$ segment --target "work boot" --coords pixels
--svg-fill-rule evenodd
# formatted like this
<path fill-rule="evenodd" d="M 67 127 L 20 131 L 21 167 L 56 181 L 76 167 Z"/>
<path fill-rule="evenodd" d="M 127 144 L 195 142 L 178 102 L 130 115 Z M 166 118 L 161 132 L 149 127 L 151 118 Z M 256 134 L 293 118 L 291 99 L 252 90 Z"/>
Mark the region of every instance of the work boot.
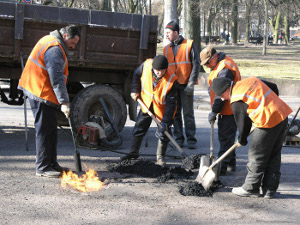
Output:
<path fill-rule="evenodd" d="M 57 162 L 53 164 L 52 167 L 53 169 L 57 171 L 62 173 L 63 172 L 67 172 L 71 170 L 69 168 L 60 166 Z"/>
<path fill-rule="evenodd" d="M 264 198 L 269 199 L 275 198 L 274 197 L 274 196 L 276 192 L 277 191 L 270 190 L 266 190 L 262 192 L 264 193 L 263 194 Z"/>
<path fill-rule="evenodd" d="M 139 137 L 133 136 L 133 139 L 130 152 L 126 155 L 120 158 L 121 161 L 127 160 L 136 159 L 139 157 L 139 150 L 142 143 L 143 137 L 144 136 L 137 136 Z"/>
<path fill-rule="evenodd" d="M 242 188 L 244 187 L 235 187 L 237 188 L 233 188 L 232 191 L 233 194 L 243 197 L 259 197 L 260 195 L 259 190 L 250 192 L 251 191 L 247 191 Z"/>
<path fill-rule="evenodd" d="M 61 172 L 59 172 L 55 170 L 51 167 L 48 167 L 42 171 L 37 170 L 36 172 L 36 176 L 46 177 L 53 178 L 59 178 L 61 176 Z"/>
<path fill-rule="evenodd" d="M 227 173 L 227 167 L 228 165 L 223 162 L 222 162 L 220 166 L 220 176 L 225 176 Z"/>
<path fill-rule="evenodd" d="M 236 159 L 235 158 L 233 159 L 229 162 L 227 167 L 227 171 L 234 172 L 232 171 L 236 171 Z"/>
<path fill-rule="evenodd" d="M 157 160 L 156 164 L 161 166 L 165 166 L 166 164 L 164 160 L 166 153 L 167 148 L 168 146 L 168 142 L 163 142 L 160 140 L 159 139 L 157 150 Z"/>

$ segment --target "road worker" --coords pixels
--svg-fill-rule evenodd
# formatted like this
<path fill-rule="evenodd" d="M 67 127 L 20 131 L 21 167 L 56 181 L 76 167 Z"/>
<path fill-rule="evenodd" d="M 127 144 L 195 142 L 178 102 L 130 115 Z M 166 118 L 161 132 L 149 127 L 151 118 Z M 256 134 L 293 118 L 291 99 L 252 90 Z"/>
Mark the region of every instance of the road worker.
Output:
<path fill-rule="evenodd" d="M 78 29 L 75 25 L 70 25 L 52 32 L 39 40 L 33 49 L 27 61 L 19 82 L 19 86 L 28 98 L 33 112 L 36 137 L 36 176 L 59 177 L 62 171 L 69 170 L 59 165 L 57 161 L 57 120 L 56 116 L 57 110 L 61 109 L 64 114 L 68 118 L 70 114 L 70 108 L 69 97 L 67 91 L 66 83 L 69 75 L 68 68 L 68 49 L 74 49 L 80 38 L 80 33 Z"/>
<path fill-rule="evenodd" d="M 213 79 L 212 88 L 214 93 L 222 99 L 230 101 L 239 133 L 238 140 L 238 147 L 247 145 L 247 137 L 250 131 L 252 124 L 256 128 L 252 134 L 251 143 L 248 152 L 249 161 L 247 165 L 248 174 L 243 185 L 232 189 L 232 193 L 245 197 L 257 197 L 262 194 L 265 198 L 272 198 L 278 189 L 280 177 L 281 151 L 288 122 L 288 116 L 292 111 L 290 107 L 283 101 L 282 101 L 272 89 L 262 81 L 255 77 L 247 78 L 236 82 L 224 77 Z"/>
<path fill-rule="evenodd" d="M 132 83 L 132 89 L 131 96 L 136 102 L 139 97 L 147 107 L 147 109 L 142 107 L 138 115 L 133 131 L 133 139 L 130 151 L 127 155 L 121 158 L 121 160 L 137 159 L 139 156 L 139 151 L 143 138 L 147 132 L 153 119 L 148 115 L 147 110 L 150 110 L 156 117 L 161 122 L 162 128 L 159 128 L 155 135 L 159 138 L 157 150 L 157 164 L 163 166 L 165 165 L 165 156 L 169 140 L 164 133 L 164 130 L 170 132 L 170 126 L 172 125 L 174 116 L 176 111 L 177 93 L 177 77 L 172 69 L 168 68 L 168 61 L 166 57 L 162 55 L 158 55 L 152 59 L 148 59 L 137 68 L 134 73 Z"/>
<path fill-rule="evenodd" d="M 174 136 L 176 141 L 181 148 L 184 144 L 184 138 L 182 116 L 182 111 L 183 113 L 184 124 L 185 130 L 185 134 L 189 150 L 190 149 L 195 149 L 197 141 L 196 136 L 196 127 L 195 123 L 193 103 L 194 93 L 194 85 L 197 83 L 199 72 L 201 68 L 200 64 L 199 55 L 196 47 L 193 40 L 186 39 L 179 34 L 179 24 L 175 21 L 171 21 L 165 26 L 167 39 L 172 42 L 164 47 L 164 54 L 167 58 L 169 63 L 169 67 L 173 69 L 175 73 L 178 78 L 179 87 L 178 88 L 178 99 L 177 112 L 174 119 Z"/>
<path fill-rule="evenodd" d="M 224 52 L 218 52 L 212 47 L 208 46 L 202 50 L 200 54 L 201 64 L 211 69 L 208 79 L 210 100 L 211 102 L 211 111 L 208 116 L 208 121 L 211 123 L 215 121 L 218 114 L 218 135 L 220 146 L 218 154 L 219 157 L 234 144 L 237 128 L 234 118 L 233 113 L 231 109 L 229 101 L 223 101 L 217 96 L 215 94 L 211 88 L 213 80 L 219 77 L 225 77 L 235 82 L 240 81 L 241 77 L 239 70 L 236 64 L 231 57 L 227 56 Z M 236 158 L 235 151 L 234 151 L 229 155 L 222 161 L 220 171 L 220 175 L 226 175 L 227 171 L 236 171 Z"/>

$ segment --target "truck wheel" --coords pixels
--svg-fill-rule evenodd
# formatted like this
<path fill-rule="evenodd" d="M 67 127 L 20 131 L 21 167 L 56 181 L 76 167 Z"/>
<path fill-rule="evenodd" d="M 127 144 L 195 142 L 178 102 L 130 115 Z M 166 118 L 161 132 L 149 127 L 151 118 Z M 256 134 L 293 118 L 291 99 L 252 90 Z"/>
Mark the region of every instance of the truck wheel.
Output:
<path fill-rule="evenodd" d="M 108 139 L 112 138 L 116 135 L 112 127 L 108 121 L 105 111 L 100 102 L 99 99 L 101 96 L 104 100 L 111 116 L 113 120 L 117 126 L 119 131 L 123 130 L 127 117 L 127 111 L 125 102 L 123 98 L 117 91 L 110 87 L 105 85 L 92 85 L 82 90 L 78 93 L 74 99 L 71 104 L 71 115 L 73 122 L 75 130 L 80 126 L 88 122 L 91 115 L 100 116 L 104 117 L 105 125 L 105 132 Z"/>

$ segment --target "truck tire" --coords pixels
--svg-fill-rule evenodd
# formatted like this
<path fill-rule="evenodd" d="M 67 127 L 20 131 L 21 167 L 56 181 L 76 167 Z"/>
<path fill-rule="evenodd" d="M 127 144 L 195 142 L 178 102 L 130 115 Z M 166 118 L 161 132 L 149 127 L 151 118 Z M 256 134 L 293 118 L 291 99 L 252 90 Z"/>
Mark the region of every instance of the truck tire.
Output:
<path fill-rule="evenodd" d="M 75 97 L 71 104 L 71 116 L 75 130 L 77 132 L 78 127 L 88 122 L 91 115 L 103 116 L 105 123 L 105 132 L 108 139 L 112 139 L 116 135 L 112 127 L 108 121 L 105 111 L 100 102 L 99 99 L 101 96 L 104 100 L 111 116 L 115 124 L 117 125 L 119 132 L 122 130 L 126 122 L 127 116 L 127 111 L 125 102 L 122 96 L 115 90 L 109 86 L 105 85 L 92 85 L 80 91 Z"/>
<path fill-rule="evenodd" d="M 68 82 L 67 85 L 67 89 L 69 96 L 70 102 L 72 102 L 77 93 L 79 93 L 85 87 L 79 82 Z M 57 125 L 60 126 L 69 126 L 68 120 L 67 119 L 64 114 L 60 111 L 57 111 Z"/>

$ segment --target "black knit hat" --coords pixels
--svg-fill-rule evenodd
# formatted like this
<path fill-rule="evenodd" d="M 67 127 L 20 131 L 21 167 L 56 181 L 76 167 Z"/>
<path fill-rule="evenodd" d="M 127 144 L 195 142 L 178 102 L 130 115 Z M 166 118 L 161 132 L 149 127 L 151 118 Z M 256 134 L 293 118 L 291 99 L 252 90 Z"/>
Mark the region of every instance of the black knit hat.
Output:
<path fill-rule="evenodd" d="M 179 34 L 179 27 L 178 23 L 174 20 L 171 21 L 167 24 L 165 28 L 168 29 L 172 29 L 170 30 L 177 31 Z"/>
<path fill-rule="evenodd" d="M 152 65 L 153 69 L 160 70 L 169 68 L 168 67 L 168 61 L 166 57 L 162 55 L 157 55 L 157 56 L 153 58 L 153 60 Z"/>
<path fill-rule="evenodd" d="M 212 89 L 216 96 L 219 96 L 225 92 L 230 86 L 232 82 L 230 79 L 223 77 L 219 77 L 221 78 L 217 78 L 213 80 L 212 85 Z"/>

